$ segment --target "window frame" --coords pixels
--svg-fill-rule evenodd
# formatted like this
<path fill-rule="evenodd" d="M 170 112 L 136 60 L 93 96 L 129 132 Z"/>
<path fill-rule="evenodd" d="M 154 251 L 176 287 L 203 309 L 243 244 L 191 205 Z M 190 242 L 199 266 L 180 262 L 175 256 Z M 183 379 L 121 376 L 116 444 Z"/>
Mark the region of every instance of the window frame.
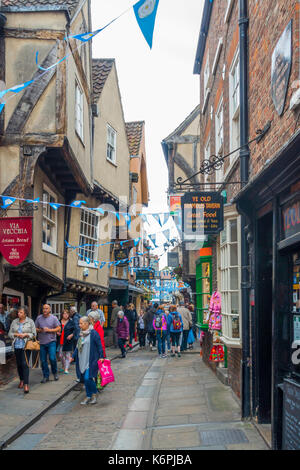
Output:
<path fill-rule="evenodd" d="M 117 132 L 111 125 L 107 123 L 107 135 L 106 154 L 106 159 L 112 164 L 116 166 L 117 164 Z M 114 159 L 109 158 L 108 155 L 108 146 L 110 146 L 113 148 L 114 152 Z M 114 137 L 114 147 L 109 140 L 109 134 L 112 130 L 112 134 Z"/>
<path fill-rule="evenodd" d="M 224 231 L 220 233 L 220 254 L 218 264 L 218 268 L 220 275 L 220 290 L 222 298 L 222 334 L 221 339 L 224 344 L 229 347 L 235 347 L 240 348 L 242 344 L 242 329 L 241 306 L 241 292 L 240 288 L 241 280 L 241 217 L 234 211 L 232 211 L 225 216 Z M 231 308 L 232 299 L 231 294 L 237 294 L 238 302 L 238 314 L 226 312 L 227 306 Z M 237 221 L 237 240 L 233 241 L 229 238 L 230 234 L 230 221 Z M 230 285 L 230 271 L 237 268 L 237 289 L 232 289 Z M 239 331 L 239 338 L 234 338 L 232 335 L 232 319 L 238 317 Z M 232 245 L 237 245 L 237 265 L 231 265 L 230 255 L 231 257 L 230 249 Z M 225 241 L 222 241 L 222 235 L 226 229 L 227 236 Z"/>
<path fill-rule="evenodd" d="M 57 212 L 56 210 L 51 208 L 50 210 L 52 210 L 54 216 L 54 220 L 53 220 L 46 215 L 46 217 L 44 209 L 51 206 L 48 205 L 50 204 L 43 204 L 42 219 L 42 250 L 48 252 L 52 254 L 57 255 L 57 245 L 58 233 Z M 53 246 L 46 243 L 43 240 L 44 221 L 45 221 L 55 227 L 55 231 L 54 240 Z M 42 193 L 43 194 L 42 199 L 44 203 L 44 194 L 46 193 L 51 197 L 54 199 L 51 202 L 50 197 L 48 202 L 58 203 L 58 198 L 56 194 L 45 184 L 43 184 Z"/>
<path fill-rule="evenodd" d="M 84 101 L 83 96 L 84 96 L 82 88 L 78 80 L 76 78 L 75 83 L 75 131 L 77 135 L 83 143 L 84 141 Z M 78 99 L 79 96 L 79 101 Z"/>
<path fill-rule="evenodd" d="M 239 49 L 237 48 L 229 73 L 229 108 L 230 130 L 230 150 L 231 152 L 236 148 L 240 147 L 240 87 L 239 53 Z M 239 152 L 230 155 L 230 166 L 236 161 L 239 156 Z M 234 106 L 234 95 L 236 95 L 238 100 L 238 104 Z M 236 84 L 235 81 L 236 72 L 237 72 L 238 80 Z M 237 128 L 234 131 L 234 125 Z M 234 139 L 234 135 L 237 137 Z"/>
<path fill-rule="evenodd" d="M 80 246 L 86 243 L 91 244 L 90 242 L 92 239 L 95 243 L 95 245 L 99 244 L 100 222 L 100 215 L 88 208 L 82 207 L 80 210 L 79 238 L 79 246 Z M 83 213 L 91 214 L 97 219 L 96 238 L 93 237 L 86 234 L 81 233 L 81 227 L 82 223 L 85 225 L 91 225 L 86 220 L 82 220 L 82 215 Z M 97 268 L 94 263 L 94 261 L 98 261 L 99 247 L 95 246 L 93 251 L 94 255 L 93 261 L 87 254 L 83 254 L 84 259 L 79 256 L 78 259 L 78 266 L 82 267 L 86 267 L 94 269 L 98 269 Z M 90 263 L 85 262 L 85 256 L 91 259 Z M 81 243 L 81 237 L 89 240 Z M 79 249 L 79 254 L 81 254 L 81 250 L 84 250 L 84 248 Z M 89 252 L 92 250 L 88 247 Z"/>
<path fill-rule="evenodd" d="M 224 115 L 223 94 L 220 98 L 215 116 L 215 150 L 216 156 L 223 156 L 224 152 Z M 221 182 L 224 175 L 223 166 L 222 164 L 221 168 L 216 170 L 215 173 L 216 178 L 216 182 Z M 219 138 L 220 133 L 222 130 L 222 142 Z M 219 118 L 222 113 L 222 121 L 220 121 L 220 118 Z"/>
<path fill-rule="evenodd" d="M 210 136 L 209 136 L 205 144 L 204 149 L 204 160 L 209 160 L 209 159 L 211 155 L 211 141 Z M 206 183 L 210 182 L 209 177 L 210 179 L 211 175 L 206 173 L 204 173 L 204 182 Z M 204 186 L 204 191 L 210 191 L 211 189 L 211 184 L 207 185 Z M 207 153 L 207 149 L 209 149 L 208 151 Z"/>

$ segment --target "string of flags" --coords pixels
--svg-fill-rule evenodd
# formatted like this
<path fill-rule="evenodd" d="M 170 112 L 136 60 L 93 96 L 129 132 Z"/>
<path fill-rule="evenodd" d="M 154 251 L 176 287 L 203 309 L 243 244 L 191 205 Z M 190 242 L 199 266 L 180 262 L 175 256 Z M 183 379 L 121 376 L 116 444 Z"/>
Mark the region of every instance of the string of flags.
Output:
<path fill-rule="evenodd" d="M 71 39 L 75 39 L 81 42 L 76 49 L 81 47 L 90 40 L 108 27 L 126 13 L 133 8 L 134 13 L 139 27 L 151 50 L 152 48 L 155 23 L 159 1 L 160 0 L 139 0 L 135 4 L 113 19 L 103 27 L 91 32 L 88 32 L 67 36 L 63 39 L 67 41 Z M 32 79 L 21 84 L 16 85 L 7 89 L 0 91 L 0 100 L 9 93 L 13 94 L 5 101 L 0 102 L 0 114 L 8 101 L 16 95 L 41 78 L 42 75 L 55 68 L 73 54 L 71 52 L 55 63 L 46 68 L 42 67 L 38 62 L 39 53 L 37 50 L 35 59 L 38 70 L 42 71 L 43 73 Z"/>

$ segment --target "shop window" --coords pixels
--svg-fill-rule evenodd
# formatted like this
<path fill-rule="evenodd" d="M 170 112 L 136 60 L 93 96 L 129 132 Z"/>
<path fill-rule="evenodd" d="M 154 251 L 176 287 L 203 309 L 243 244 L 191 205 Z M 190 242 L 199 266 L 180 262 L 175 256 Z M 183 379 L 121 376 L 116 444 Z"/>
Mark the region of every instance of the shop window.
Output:
<path fill-rule="evenodd" d="M 198 263 L 196 269 L 196 284 L 197 306 L 197 319 L 199 324 L 204 328 L 208 328 L 209 316 L 209 307 L 210 299 L 212 292 L 212 257 L 202 257 Z"/>
<path fill-rule="evenodd" d="M 239 344 L 240 342 L 240 282 L 241 275 L 239 246 L 240 247 L 240 218 L 226 219 L 224 230 L 221 233 L 220 241 L 221 245 L 220 252 L 221 291 L 222 297 L 222 329 L 223 339 L 225 343 L 232 343 Z"/>
<path fill-rule="evenodd" d="M 43 207 L 42 230 L 42 247 L 43 249 L 52 253 L 56 253 L 57 249 L 57 212 L 51 207 L 49 203 L 57 203 L 57 198 L 55 194 L 51 190 L 45 186 L 43 190 Z"/>
<path fill-rule="evenodd" d="M 80 232 L 79 245 L 84 247 L 79 249 L 79 259 L 78 264 L 81 266 L 88 266 L 96 260 L 97 262 L 98 251 L 99 229 L 99 215 L 90 210 L 86 209 L 81 209 Z M 91 261 L 89 264 L 87 260 Z"/>

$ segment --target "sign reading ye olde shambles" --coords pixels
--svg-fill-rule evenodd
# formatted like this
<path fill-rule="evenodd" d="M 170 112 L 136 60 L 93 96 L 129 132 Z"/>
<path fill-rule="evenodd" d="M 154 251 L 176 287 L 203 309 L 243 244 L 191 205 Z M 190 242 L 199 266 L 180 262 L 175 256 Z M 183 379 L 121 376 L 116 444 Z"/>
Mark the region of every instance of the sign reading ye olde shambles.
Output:
<path fill-rule="evenodd" d="M 223 230 L 224 226 L 224 221 L 223 198 L 218 192 L 191 192 L 184 195 L 182 199 L 182 215 L 184 240 L 189 240 L 190 241 L 199 239 L 205 235 L 217 234 Z"/>
<path fill-rule="evenodd" d="M 6 261 L 13 266 L 17 266 L 25 260 L 29 254 L 32 242 L 32 217 L 18 217 L 14 218 L 0 218 L 0 251 Z"/>

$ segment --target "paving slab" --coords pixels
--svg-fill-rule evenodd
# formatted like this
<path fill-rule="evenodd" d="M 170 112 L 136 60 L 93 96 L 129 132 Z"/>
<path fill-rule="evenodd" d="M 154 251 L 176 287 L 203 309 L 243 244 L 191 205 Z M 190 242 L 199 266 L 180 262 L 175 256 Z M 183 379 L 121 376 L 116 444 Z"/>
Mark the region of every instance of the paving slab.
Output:
<path fill-rule="evenodd" d="M 152 399 L 150 398 L 134 398 L 134 399 L 130 405 L 129 407 L 129 411 L 149 411 L 151 407 L 152 401 Z"/>
<path fill-rule="evenodd" d="M 200 445 L 199 435 L 196 428 L 191 428 L 187 430 L 183 430 L 182 428 L 175 428 L 169 429 L 165 428 L 165 429 L 154 430 L 152 436 L 152 449 L 177 449 L 180 447 L 194 447 Z"/>
<path fill-rule="evenodd" d="M 147 422 L 148 412 L 129 412 L 126 417 L 122 426 L 122 429 L 134 429 L 136 430 L 141 429 L 145 429 L 147 424 Z"/>
<path fill-rule="evenodd" d="M 135 396 L 138 398 L 150 398 L 154 396 L 155 390 L 156 389 L 155 385 L 141 385 L 137 391 Z"/>
<path fill-rule="evenodd" d="M 154 422 L 155 426 L 174 425 L 184 424 L 188 424 L 189 420 L 187 415 L 173 415 L 169 416 L 158 416 L 156 417 Z"/>
<path fill-rule="evenodd" d="M 44 439 L 45 435 L 46 434 L 24 434 L 20 437 L 10 445 L 8 446 L 6 450 L 10 451 L 11 450 L 32 450 Z"/>
<path fill-rule="evenodd" d="M 200 414 L 205 413 L 207 409 L 206 405 L 188 405 L 184 406 L 177 406 L 175 412 L 174 407 L 166 406 L 159 406 L 156 411 L 156 416 L 168 416 L 172 415 L 176 412 L 177 416 L 181 415 L 185 415 Z"/>
<path fill-rule="evenodd" d="M 112 447 L 112 450 L 140 450 L 142 447 L 142 445 L 144 437 L 144 431 L 140 430 L 141 431 L 135 430 L 129 430 L 125 429 L 127 430 L 120 430 L 118 434 L 117 438 Z"/>
<path fill-rule="evenodd" d="M 25 434 L 47 434 L 54 429 L 57 424 L 64 418 L 64 415 L 54 415 L 50 416 L 45 416 L 42 418 L 35 424 L 26 431 L 25 430 Z"/>

